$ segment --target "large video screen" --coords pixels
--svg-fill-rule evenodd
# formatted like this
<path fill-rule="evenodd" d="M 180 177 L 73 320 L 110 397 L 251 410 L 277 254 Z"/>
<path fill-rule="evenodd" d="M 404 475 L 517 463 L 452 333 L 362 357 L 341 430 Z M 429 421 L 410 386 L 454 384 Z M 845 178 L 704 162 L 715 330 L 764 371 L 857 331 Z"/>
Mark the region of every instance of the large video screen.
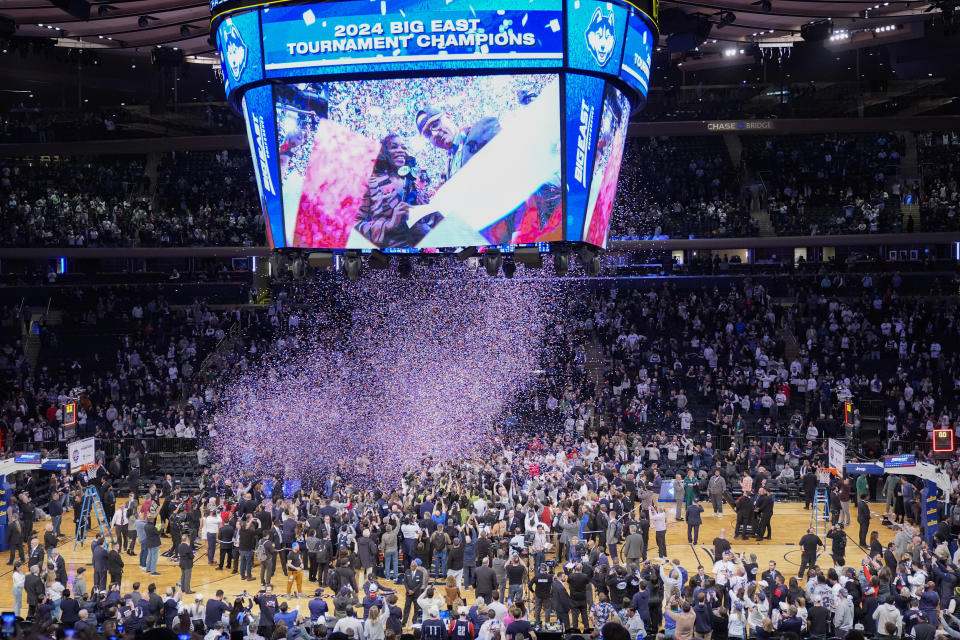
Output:
<path fill-rule="evenodd" d="M 274 88 L 285 246 L 312 248 L 429 248 L 545 242 L 563 239 L 563 214 L 562 210 L 559 78 L 557 74 L 522 74 L 338 81 L 279 85 Z"/>

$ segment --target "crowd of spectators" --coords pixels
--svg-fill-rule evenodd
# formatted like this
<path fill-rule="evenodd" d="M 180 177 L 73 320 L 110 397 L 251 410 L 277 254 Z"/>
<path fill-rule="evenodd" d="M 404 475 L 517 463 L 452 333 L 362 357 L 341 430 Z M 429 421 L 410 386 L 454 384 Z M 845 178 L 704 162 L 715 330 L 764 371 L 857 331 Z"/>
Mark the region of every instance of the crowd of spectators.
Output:
<path fill-rule="evenodd" d="M 651 88 L 650 97 L 636 118 L 646 121 L 748 120 L 794 118 L 853 118 L 894 117 L 909 112 L 915 115 L 954 115 L 958 112 L 955 104 L 941 100 L 953 98 L 950 82 L 903 81 L 892 78 L 878 83 L 866 94 L 861 83 L 851 82 L 768 84 L 764 83 L 706 87 L 696 81 L 696 76 L 684 86 L 664 82 L 665 86 Z"/>
<path fill-rule="evenodd" d="M 145 105 L 126 105 L 99 109 L 59 111 L 55 110 L 21 110 L 0 115 L 0 144 L 25 143 L 42 143 L 162 137 L 176 135 L 218 135 L 243 133 L 243 122 L 233 109 L 223 104 L 189 105 L 155 114 Z"/>
<path fill-rule="evenodd" d="M 749 217 L 750 195 L 741 189 L 740 170 L 731 161 L 721 136 L 701 138 L 667 137 L 629 139 L 626 146 L 609 234 L 611 238 L 641 238 L 654 236 L 687 237 L 729 237 L 757 235 L 756 222 Z"/>
<path fill-rule="evenodd" d="M 126 533 L 120 550 L 140 557 L 140 566 L 155 573 L 161 532 L 170 536 L 169 557 L 181 564 L 180 585 L 127 595 L 110 586 L 136 568 L 116 569 L 100 540 L 92 545 L 93 575 L 62 582 L 56 559 L 50 572 L 19 567 L 29 618 L 42 628 L 55 618 L 91 637 L 97 624 L 108 634 L 121 623 L 126 633 L 159 625 L 177 632 L 260 638 L 341 636 L 377 640 L 379 627 L 397 636 L 416 622 L 423 638 L 432 638 L 442 610 L 473 624 L 473 634 L 490 640 L 528 633 L 527 625 L 551 618 L 581 630 L 618 620 L 633 640 L 663 631 L 678 636 L 701 615 L 702 627 L 740 637 L 805 630 L 812 636 L 852 634 L 899 636 L 906 627 L 919 639 L 929 626 L 949 628 L 956 558 L 948 547 L 956 532 L 940 530 L 933 545 L 914 537 L 919 491 L 877 484 L 837 485 L 837 500 L 860 504 L 858 494 L 887 499 L 891 517 L 904 523 L 892 546 L 835 544 L 797 584 L 755 559 L 724 553 L 722 537 L 714 565 L 702 573 L 667 560 L 664 534 L 678 514 L 692 524 L 703 516 L 693 502 L 709 496 L 719 480 L 760 518 L 738 519 L 737 535 L 762 535 L 768 493 L 809 496 L 811 469 L 823 463 L 825 435 L 846 438 L 869 433 L 859 416 L 847 427 L 834 411 L 837 388 L 849 389 L 858 400 L 877 400 L 887 413 L 874 440 L 849 445 L 864 453 L 913 449 L 935 424 L 960 429 L 960 328 L 955 300 L 902 296 L 900 276 L 823 272 L 818 282 L 801 284 L 790 299 L 778 299 L 751 279 L 732 279 L 714 290 L 671 281 L 572 298 L 556 332 L 567 337 L 546 367 L 538 397 L 516 403 L 523 429 L 503 439 L 496 451 L 411 470 L 394 486 L 358 488 L 345 481 L 346 463 L 312 491 L 284 497 L 282 478 L 226 477 L 199 452 L 195 483 L 179 486 L 151 465 L 149 455 L 164 439 L 204 439 L 215 429 L 203 412 L 216 401 L 219 374 L 247 369 L 298 337 L 302 295 L 316 285 L 307 281 L 276 283 L 267 309 L 214 311 L 200 300 L 178 305 L 147 289 L 76 289 L 61 328 L 40 327 L 42 337 L 60 363 L 13 371 L 0 426 L 10 449 L 57 445 L 56 412 L 71 388 L 82 386 L 78 431 L 130 445 L 108 448 L 96 480 L 111 518 Z M 196 539 L 216 564 L 262 586 L 256 596 L 224 604 L 219 594 L 193 606 L 188 599 Z M 41 495 L 38 477 L 14 479 L 11 523 L 33 523 L 35 508 L 23 495 Z M 201 361 L 235 324 L 242 329 L 219 370 L 203 377 Z M 318 595 L 297 611 L 266 586 L 282 573 L 287 593 Z M 112 346 L 64 353 L 63 344 L 98 333 L 116 338 Z M 655 500 L 662 484 L 687 498 L 666 514 Z M 65 475 L 52 483 L 72 505 L 77 506 L 77 483 Z M 600 350 L 602 376 L 589 375 L 587 349 Z M 954 460 L 948 468 L 956 484 L 959 471 Z"/>
<path fill-rule="evenodd" d="M 42 112 L 21 111 L 0 116 L 0 143 L 54 142 L 58 141 L 97 140 L 121 137 L 118 127 L 132 120 L 124 109 L 106 112 L 96 111 Z"/>
<path fill-rule="evenodd" d="M 233 325 L 248 326 L 259 321 L 257 310 L 243 310 L 249 291 L 243 284 L 235 286 L 233 297 L 212 308 L 207 301 L 184 299 L 172 285 L 147 285 L 68 287 L 58 299 L 64 315 L 57 324 L 37 320 L 35 329 L 43 347 L 35 369 L 12 347 L 4 362 L 9 392 L 4 400 L 6 410 L 0 427 L 8 447 L 63 447 L 62 427 L 53 426 L 47 420 L 51 407 L 58 408 L 74 389 L 82 389 L 78 410 L 78 433 L 100 437 L 102 446 L 118 453 L 126 446 L 138 447 L 142 456 L 153 450 L 152 440 L 156 437 L 177 438 L 188 427 L 196 435 L 198 401 L 207 391 L 200 376 L 205 358 L 227 335 Z"/>
<path fill-rule="evenodd" d="M 221 152 L 182 152 L 165 154 L 161 159 L 155 186 L 146 172 L 146 160 L 141 156 L 35 159 L 0 162 L 0 246 L 110 247 L 115 246 L 262 246 L 265 242 L 264 226 L 248 154 Z"/>
<path fill-rule="evenodd" d="M 0 164 L 0 217 L 2 221 L 0 246 L 110 246 L 130 244 L 149 212 L 149 181 L 144 172 L 144 160 L 140 158 L 114 157 L 99 157 L 94 159 L 54 160 L 47 162 L 5 161 Z"/>
<path fill-rule="evenodd" d="M 761 222 L 749 212 L 765 204 L 776 235 L 816 235 L 947 230 L 954 222 L 958 190 L 953 176 L 958 149 L 952 134 L 919 134 L 922 194 L 901 183 L 900 166 L 904 142 L 893 133 L 883 134 L 829 134 L 809 136 L 742 136 L 744 166 L 735 166 L 722 136 L 634 138 L 627 141 L 609 236 L 614 239 L 757 236 Z M 259 246 L 267 241 L 249 154 L 245 151 L 163 153 L 155 181 L 146 175 L 147 160 L 142 156 L 8 160 L 0 163 L 0 207 L 5 221 L 0 229 L 0 244 L 7 246 Z M 900 203 L 922 205 L 918 218 L 902 215 Z"/>
<path fill-rule="evenodd" d="M 164 245 L 263 246 L 266 241 L 264 231 L 265 227 L 251 162 L 248 152 L 180 152 L 164 154 L 158 177 L 157 202 L 163 214 L 157 221 L 163 230 Z"/>
<path fill-rule="evenodd" d="M 807 136 L 744 137 L 743 157 L 747 168 L 756 174 L 766 190 L 770 219 L 778 235 L 818 235 L 890 232 L 902 230 L 900 207 L 901 186 L 898 174 L 904 143 L 895 133 L 872 134 L 831 134 Z"/>
<path fill-rule="evenodd" d="M 960 171 L 960 139 L 956 132 L 922 134 L 919 138 L 919 158 L 923 188 L 920 200 L 920 226 L 923 231 L 954 231 L 958 223 L 957 211 L 960 206 L 960 188 L 958 184 L 957 176 Z"/>
<path fill-rule="evenodd" d="M 837 388 L 849 389 L 857 396 L 878 398 L 896 414 L 899 438 L 921 443 L 926 433 L 915 429 L 957 419 L 957 386 L 960 382 L 960 328 L 955 321 L 956 301 L 949 298 L 920 299 L 904 291 L 899 273 L 850 273 L 824 268 L 819 275 L 793 278 L 791 287 L 775 286 L 790 298 L 773 299 L 765 286 L 748 278 L 733 278 L 725 290 L 678 289 L 676 284 L 608 292 L 572 305 L 563 350 L 546 366 L 540 398 L 517 401 L 521 422 L 543 428 L 556 421 L 541 412 L 549 395 L 561 400 L 572 386 L 578 393 L 571 408 L 633 430 L 640 428 L 639 412 L 658 429 L 678 423 L 677 394 L 688 397 L 694 425 L 725 424 L 724 438 L 732 437 L 735 422 L 749 428 L 758 417 L 766 418 L 781 386 L 789 387 L 778 418 L 797 409 L 815 421 L 831 412 Z M 79 420 L 96 433 L 138 437 L 131 412 L 137 404 L 153 407 L 146 417 L 162 431 L 175 425 L 171 406 L 189 397 L 214 393 L 207 379 L 194 379 L 206 354 L 225 337 L 234 323 L 244 330 L 222 366 L 245 369 L 301 322 L 288 319 L 306 312 L 294 302 L 300 297 L 292 282 L 274 291 L 274 301 L 261 310 L 238 307 L 252 296 L 243 284 L 214 311 L 202 300 L 179 300 L 174 285 L 72 287 L 57 302 L 66 311 L 61 324 L 36 327 L 48 355 L 31 371 L 11 344 L 3 361 L 13 387 L 7 408 L 22 415 L 7 414 L 1 427 L 14 437 L 3 441 L 25 446 L 33 443 L 33 430 L 64 393 L 77 386 L 89 390 Z M 585 348 L 595 343 L 607 359 L 599 388 L 585 373 Z M 7 307 L 5 336 L 19 338 L 14 307 Z M 198 435 L 206 430 L 195 414 L 190 419 Z M 637 393 L 639 388 L 652 389 L 644 399 Z M 794 356 L 787 358 L 786 344 L 793 344 Z M 110 403 L 116 411 L 106 418 Z"/>
<path fill-rule="evenodd" d="M 716 88 L 706 89 L 699 87 L 692 89 L 654 90 L 654 96 L 644 105 L 637 118 L 642 121 L 685 121 L 739 119 L 769 116 L 764 111 L 759 114 L 745 109 L 761 93 L 762 88 L 751 85 L 721 89 Z"/>

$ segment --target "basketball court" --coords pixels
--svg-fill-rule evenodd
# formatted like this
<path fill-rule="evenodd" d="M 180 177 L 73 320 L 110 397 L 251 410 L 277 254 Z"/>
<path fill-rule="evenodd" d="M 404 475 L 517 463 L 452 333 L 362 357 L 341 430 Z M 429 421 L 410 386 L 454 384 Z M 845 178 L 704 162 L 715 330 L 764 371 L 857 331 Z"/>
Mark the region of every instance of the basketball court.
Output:
<path fill-rule="evenodd" d="M 665 502 L 660 504 L 668 514 L 667 546 L 669 559 L 677 559 L 692 575 L 700 564 L 710 573 L 714 561 L 712 540 L 724 529 L 736 553 L 756 554 L 761 571 L 766 570 L 768 561 L 774 560 L 786 578 L 797 575 L 800 559 L 799 540 L 810 525 L 811 511 L 803 509 L 803 503 L 777 503 L 771 523 L 772 539 L 761 542 L 751 539 L 746 541 L 733 539 L 736 516 L 726 504 L 722 518 L 713 517 L 711 506 L 706 503 L 698 544 L 688 544 L 686 523 L 673 521 L 674 504 Z M 206 598 L 211 597 L 221 588 L 230 600 L 246 591 L 257 591 L 259 583 L 240 581 L 239 575 L 207 565 L 204 542 L 196 554 L 192 583 L 193 590 Z M 123 555 L 125 563 L 121 593 L 131 592 L 133 583 L 139 581 L 144 592 L 148 583 L 155 582 L 161 594 L 166 587 L 179 583 L 180 571 L 174 562 L 161 555 L 157 569 L 161 576 L 151 576 L 138 568 L 139 545 L 136 556 Z M 93 585 L 93 574 L 89 544 L 75 549 L 73 538 L 66 538 L 59 548 L 66 561 L 70 583 L 79 567 L 86 566 L 85 578 L 89 589 Z M 857 547 L 858 526 L 855 521 L 847 529 L 846 566 L 859 567 L 864 551 Z M 11 567 L 5 565 L 0 577 L 0 610 L 10 610 L 13 605 Z M 881 543 L 885 544 L 893 539 L 895 531 L 881 525 L 882 505 L 875 503 L 871 505 L 873 517 L 870 530 L 879 529 Z M 286 577 L 278 570 L 273 579 L 274 590 L 280 594 L 286 593 Z M 300 606 L 305 610 L 306 602 L 317 587 L 316 583 L 307 583 L 305 578 L 304 589 L 307 593 Z M 72 532 L 72 521 L 69 517 L 64 520 L 63 530 Z M 332 591 L 325 587 L 324 595 L 332 609 Z M 657 555 L 653 532 L 650 536 L 652 556 Z M 163 538 L 162 552 L 169 548 L 170 538 Z M 41 521 L 35 528 L 41 535 L 46 521 Z M 402 607 L 404 595 L 403 589 L 398 588 L 397 592 Z M 390 589 L 397 587 L 382 579 L 380 584 Z M 832 560 L 825 557 L 822 566 L 832 566 Z M 254 567 L 254 576 L 259 578 L 259 566 Z M 473 601 L 472 591 L 467 593 L 468 603 Z M 828 554 L 831 541 L 824 539 Z M 183 596 L 188 603 L 196 596 Z M 22 613 L 26 615 L 26 597 Z"/>

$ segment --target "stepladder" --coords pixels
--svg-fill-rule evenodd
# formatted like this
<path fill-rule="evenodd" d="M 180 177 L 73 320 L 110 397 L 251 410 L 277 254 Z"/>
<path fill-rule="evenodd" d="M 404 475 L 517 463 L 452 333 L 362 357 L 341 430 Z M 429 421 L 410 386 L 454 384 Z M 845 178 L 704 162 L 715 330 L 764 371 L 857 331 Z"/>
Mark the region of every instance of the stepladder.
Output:
<path fill-rule="evenodd" d="M 78 525 L 74 548 L 85 543 L 88 526 L 90 525 L 92 517 L 96 517 L 100 533 L 113 545 L 114 540 L 111 528 L 98 492 L 95 487 L 87 487 L 84 491 L 80 517 Z"/>

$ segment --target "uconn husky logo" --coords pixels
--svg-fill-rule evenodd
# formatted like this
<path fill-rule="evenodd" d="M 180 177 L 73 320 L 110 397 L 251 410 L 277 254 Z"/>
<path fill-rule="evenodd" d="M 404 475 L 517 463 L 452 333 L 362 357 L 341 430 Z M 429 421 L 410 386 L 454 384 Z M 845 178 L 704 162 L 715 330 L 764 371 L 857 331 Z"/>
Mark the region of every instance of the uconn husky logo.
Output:
<path fill-rule="evenodd" d="M 225 54 L 226 67 L 228 67 L 235 82 L 239 80 L 247 62 L 248 50 L 237 27 L 233 24 L 231 20 L 227 20 L 222 29 L 221 40 L 222 42 L 221 49 Z"/>
<path fill-rule="evenodd" d="M 600 8 L 596 8 L 594 12 L 589 26 L 585 33 L 586 44 L 600 67 L 605 66 L 612 56 L 616 41 L 614 26 L 614 15 L 612 11 L 605 16 Z"/>

